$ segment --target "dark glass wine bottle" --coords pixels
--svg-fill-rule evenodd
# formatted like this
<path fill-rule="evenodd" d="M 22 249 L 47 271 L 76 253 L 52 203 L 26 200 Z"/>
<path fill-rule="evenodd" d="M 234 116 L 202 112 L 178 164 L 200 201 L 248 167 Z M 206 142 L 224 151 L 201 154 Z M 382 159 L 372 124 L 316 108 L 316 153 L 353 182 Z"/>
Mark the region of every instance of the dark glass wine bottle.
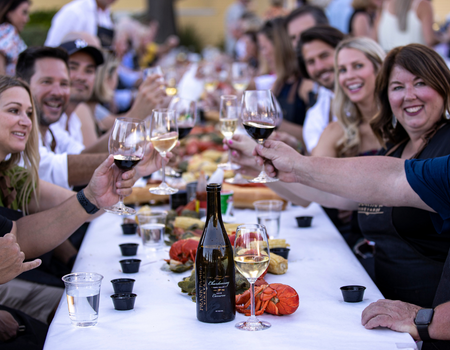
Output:
<path fill-rule="evenodd" d="M 216 323 L 232 321 L 235 317 L 235 270 L 232 247 L 222 221 L 220 202 L 220 196 L 221 184 L 207 184 L 207 215 L 204 230 L 198 245 L 195 264 L 196 286 L 196 295 L 197 317 L 199 321 L 210 323 Z"/>

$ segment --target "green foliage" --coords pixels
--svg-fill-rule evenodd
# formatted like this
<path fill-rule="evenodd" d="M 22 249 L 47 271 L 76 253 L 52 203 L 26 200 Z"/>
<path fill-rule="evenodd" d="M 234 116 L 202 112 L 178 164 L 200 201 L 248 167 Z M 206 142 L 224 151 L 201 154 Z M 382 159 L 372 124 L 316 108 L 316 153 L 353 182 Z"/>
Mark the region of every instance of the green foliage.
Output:
<path fill-rule="evenodd" d="M 51 25 L 51 21 L 53 17 L 57 11 L 57 9 L 50 10 L 43 10 L 32 12 L 30 15 L 30 20 L 20 35 L 27 45 L 28 46 L 42 46 L 44 43 L 49 29 Z"/>
<path fill-rule="evenodd" d="M 203 47 L 203 44 L 201 36 L 197 31 L 195 27 L 190 25 L 186 25 L 186 26 L 178 28 L 178 36 L 180 40 L 180 45 L 185 47 L 189 49 L 189 50 L 193 52 L 200 53 Z"/>

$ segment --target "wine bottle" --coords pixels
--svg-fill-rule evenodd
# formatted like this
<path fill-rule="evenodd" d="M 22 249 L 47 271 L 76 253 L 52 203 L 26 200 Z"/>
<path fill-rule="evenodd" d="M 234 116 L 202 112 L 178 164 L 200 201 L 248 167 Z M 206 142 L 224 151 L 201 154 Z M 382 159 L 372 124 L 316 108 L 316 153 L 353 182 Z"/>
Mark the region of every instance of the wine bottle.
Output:
<path fill-rule="evenodd" d="M 196 295 L 197 317 L 199 321 L 210 323 L 216 323 L 232 321 L 235 317 L 235 270 L 232 247 L 222 221 L 220 202 L 220 196 L 221 184 L 211 183 L 207 185 L 207 213 L 205 225 L 197 250 L 195 265 L 196 287 Z"/>

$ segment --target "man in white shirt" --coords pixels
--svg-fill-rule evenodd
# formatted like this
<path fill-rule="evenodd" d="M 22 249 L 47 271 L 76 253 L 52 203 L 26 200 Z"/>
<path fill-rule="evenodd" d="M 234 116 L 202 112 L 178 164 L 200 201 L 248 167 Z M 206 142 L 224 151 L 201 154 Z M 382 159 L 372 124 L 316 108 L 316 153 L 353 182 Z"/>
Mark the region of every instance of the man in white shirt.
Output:
<path fill-rule="evenodd" d="M 57 140 L 48 126 L 57 122 L 68 105 L 70 93 L 70 82 L 68 64 L 68 53 L 62 49 L 46 47 L 35 47 L 26 49 L 19 57 L 16 71 L 17 77 L 29 83 L 34 99 L 38 116 L 40 135 L 40 156 L 39 177 L 44 180 L 68 188 L 77 185 L 83 185 L 88 183 L 94 171 L 107 157 L 107 153 L 88 154 L 82 145 L 75 141 L 67 134 L 59 134 Z"/>
<path fill-rule="evenodd" d="M 238 28 L 239 21 L 244 13 L 246 12 L 251 1 L 252 0 L 237 0 L 227 8 L 225 19 L 225 50 L 228 55 L 233 56 L 237 39 L 236 38 L 235 34 Z"/>
<path fill-rule="evenodd" d="M 95 36 L 99 36 L 104 47 L 111 46 L 112 42 L 113 24 L 109 8 L 115 0 L 75 0 L 63 6 L 55 15 L 52 20 L 51 26 L 47 35 L 45 46 L 51 46 L 55 47 L 61 44 L 65 35 L 71 32 L 85 32 Z M 110 38 L 106 38 L 109 34 Z"/>
<path fill-rule="evenodd" d="M 303 32 L 298 43 L 297 51 L 299 67 L 304 77 L 314 80 L 320 85 L 316 103 L 307 112 L 303 126 L 303 139 L 308 153 L 311 153 L 314 148 L 317 144 L 322 133 L 325 128 L 332 120 L 336 120 L 332 113 L 331 103 L 334 96 L 333 92 L 335 79 L 334 64 L 334 59 L 335 49 L 339 43 L 344 38 L 344 34 L 332 27 L 325 25 L 318 25 Z"/>

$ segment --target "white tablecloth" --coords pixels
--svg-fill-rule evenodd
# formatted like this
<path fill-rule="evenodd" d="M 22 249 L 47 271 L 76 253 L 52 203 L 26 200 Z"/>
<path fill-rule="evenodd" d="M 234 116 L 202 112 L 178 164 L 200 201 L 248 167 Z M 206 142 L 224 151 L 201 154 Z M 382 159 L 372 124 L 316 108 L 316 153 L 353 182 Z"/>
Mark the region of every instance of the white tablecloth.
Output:
<path fill-rule="evenodd" d="M 395 332 L 387 329 L 367 330 L 360 323 L 361 313 L 366 306 L 383 297 L 379 291 L 319 206 L 314 204 L 307 209 L 292 207 L 282 213 L 280 238 L 286 238 L 291 246 L 288 271 L 284 276 L 267 275 L 266 280 L 270 283 L 277 282 L 292 285 L 300 296 L 300 306 L 294 314 L 280 317 L 264 314 L 261 318 L 270 322 L 273 328 L 260 332 L 246 332 L 235 329 L 234 322 L 219 324 L 207 324 L 197 321 L 195 305 L 187 295 L 181 293 L 177 283 L 190 272 L 178 274 L 161 270 L 162 259 L 168 257 L 168 248 L 148 257 L 140 245 L 137 258 L 143 259 L 139 274 L 122 274 L 119 262 L 122 258 L 118 244 L 129 242 L 140 242 L 138 236 L 126 236 L 121 233 L 120 225 L 122 218 L 111 214 L 105 214 L 91 223 L 74 267 L 74 271 L 93 271 L 103 275 L 98 325 L 91 328 L 79 328 L 72 326 L 68 316 L 67 303 L 64 295 L 49 330 L 45 346 L 45 350 L 66 349 L 198 349 L 242 349 L 246 348 L 261 349 L 373 350 L 417 349 L 415 343 L 409 335 Z M 125 277 L 137 279 L 133 290 L 137 295 L 135 309 L 130 311 L 115 311 L 110 296 L 113 292 L 110 280 Z M 358 283 L 367 287 L 362 303 L 344 303 L 339 287 Z M 257 223 L 254 210 L 239 210 L 236 214 L 236 222 Z M 295 216 L 310 215 L 314 217 L 311 228 L 296 228 Z M 245 319 L 243 315 L 237 313 L 235 322 Z"/>

